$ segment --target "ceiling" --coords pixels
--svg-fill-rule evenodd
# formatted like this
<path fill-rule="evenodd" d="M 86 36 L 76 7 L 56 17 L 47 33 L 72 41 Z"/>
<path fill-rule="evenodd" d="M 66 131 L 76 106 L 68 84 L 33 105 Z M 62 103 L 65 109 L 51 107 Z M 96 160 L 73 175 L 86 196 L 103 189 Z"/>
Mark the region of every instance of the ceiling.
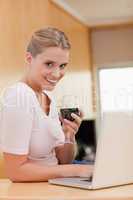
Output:
<path fill-rule="evenodd" d="M 133 0 L 51 0 L 55 3 L 64 9 L 72 15 L 74 16 L 82 22 L 90 27 L 108 24 L 112 24 L 125 23 L 133 22 Z"/>

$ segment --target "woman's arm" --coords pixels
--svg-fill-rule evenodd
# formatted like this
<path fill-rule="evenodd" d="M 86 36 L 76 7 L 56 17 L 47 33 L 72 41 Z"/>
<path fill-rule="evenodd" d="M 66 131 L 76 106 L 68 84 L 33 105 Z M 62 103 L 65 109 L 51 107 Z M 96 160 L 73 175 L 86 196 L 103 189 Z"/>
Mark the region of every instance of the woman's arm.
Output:
<path fill-rule="evenodd" d="M 83 115 L 81 111 L 81 116 L 75 115 L 77 114 L 72 113 L 72 117 L 74 118 L 74 121 L 68 121 L 70 120 L 60 118 L 60 119 L 62 123 L 62 128 L 64 132 L 65 136 L 65 141 L 64 145 L 59 146 L 55 148 L 56 156 L 57 157 L 60 164 L 68 164 L 72 162 L 75 156 L 77 151 L 77 147 L 75 139 L 75 135 L 77 132 L 79 128 L 82 121 L 82 119 Z"/>
<path fill-rule="evenodd" d="M 72 143 L 66 143 L 63 145 L 59 146 L 55 148 L 56 156 L 60 164 L 65 164 L 72 163 L 72 162 L 74 159 L 77 151 L 77 147 L 76 142 Z"/>
<path fill-rule="evenodd" d="M 7 175 L 11 181 L 16 182 L 34 182 L 47 181 L 48 179 L 60 177 L 88 177 L 91 175 L 92 171 L 92 166 L 86 165 L 64 165 L 46 166 L 40 165 L 29 160 L 27 156 L 28 155 L 16 155 L 8 153 L 4 153 L 5 165 L 5 167 Z"/>

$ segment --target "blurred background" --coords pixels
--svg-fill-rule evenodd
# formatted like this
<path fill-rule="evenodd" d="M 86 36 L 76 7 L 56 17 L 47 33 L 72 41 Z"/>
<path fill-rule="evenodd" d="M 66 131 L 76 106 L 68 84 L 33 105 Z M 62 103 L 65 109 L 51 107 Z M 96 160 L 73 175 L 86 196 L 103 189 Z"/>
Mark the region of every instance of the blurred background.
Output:
<path fill-rule="evenodd" d="M 54 91 L 57 102 L 58 109 L 67 106 L 78 106 L 84 111 L 84 120 L 79 131 L 80 138 L 78 142 L 93 147 L 86 152 L 95 152 L 94 147 L 95 145 L 95 121 L 98 111 L 97 102 L 99 102 L 98 95 L 100 90 L 105 104 L 100 103 L 102 108 L 105 109 L 111 108 L 115 110 L 119 108 L 121 110 L 126 109 L 130 102 L 129 109 L 133 110 L 133 83 L 132 79 L 133 69 L 132 71 L 133 63 L 133 0 L 0 0 L 0 90 L 1 96 L 4 89 L 11 84 L 20 79 L 25 69 L 25 53 L 26 47 L 32 33 L 37 29 L 48 26 L 54 26 L 64 31 L 68 36 L 72 45 L 70 62 L 68 67 L 68 71 L 64 79 L 62 80 Z M 118 86 L 114 93 L 115 86 L 119 83 L 119 88 Z M 93 158 L 93 154 L 90 155 L 89 159 Z M 125 72 L 120 73 L 121 68 Z M 110 71 L 113 69 L 113 76 Z M 117 94 L 119 94 L 119 99 L 117 98 Z"/>

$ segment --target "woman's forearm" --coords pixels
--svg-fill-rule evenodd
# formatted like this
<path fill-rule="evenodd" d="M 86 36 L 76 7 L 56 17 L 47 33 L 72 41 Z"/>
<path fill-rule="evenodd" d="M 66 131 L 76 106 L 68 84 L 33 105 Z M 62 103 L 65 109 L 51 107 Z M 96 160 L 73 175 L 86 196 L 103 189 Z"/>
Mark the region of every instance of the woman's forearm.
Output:
<path fill-rule="evenodd" d="M 13 170 L 14 169 L 9 169 L 12 170 L 11 175 L 8 177 L 14 182 L 35 182 L 46 181 L 49 179 L 60 177 L 71 177 L 76 176 L 74 177 L 80 176 L 84 176 L 84 174 L 89 176 L 89 166 L 88 169 L 88 173 L 87 170 L 87 165 L 85 170 L 82 168 L 86 166 L 84 166 L 71 164 L 72 165 L 63 165 L 49 166 L 45 166 L 39 165 L 36 163 L 30 162 L 28 162 L 24 164 L 17 169 Z"/>
<path fill-rule="evenodd" d="M 60 146 L 55 149 L 57 158 L 58 158 L 60 164 L 68 164 L 72 162 L 76 154 L 76 148 L 77 150 L 76 141 L 74 144 L 68 143 L 67 143 L 62 146 Z"/>

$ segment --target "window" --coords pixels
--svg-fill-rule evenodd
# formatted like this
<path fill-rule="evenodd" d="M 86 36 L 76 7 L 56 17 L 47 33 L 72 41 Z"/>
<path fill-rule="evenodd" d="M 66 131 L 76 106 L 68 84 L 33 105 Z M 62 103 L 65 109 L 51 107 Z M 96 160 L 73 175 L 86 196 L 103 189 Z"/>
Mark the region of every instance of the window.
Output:
<path fill-rule="evenodd" d="M 98 94 L 98 100 L 99 98 L 101 112 L 112 111 L 133 111 L 133 67 L 117 67 L 113 68 L 100 68 L 98 71 L 98 87 L 99 89 Z"/>

